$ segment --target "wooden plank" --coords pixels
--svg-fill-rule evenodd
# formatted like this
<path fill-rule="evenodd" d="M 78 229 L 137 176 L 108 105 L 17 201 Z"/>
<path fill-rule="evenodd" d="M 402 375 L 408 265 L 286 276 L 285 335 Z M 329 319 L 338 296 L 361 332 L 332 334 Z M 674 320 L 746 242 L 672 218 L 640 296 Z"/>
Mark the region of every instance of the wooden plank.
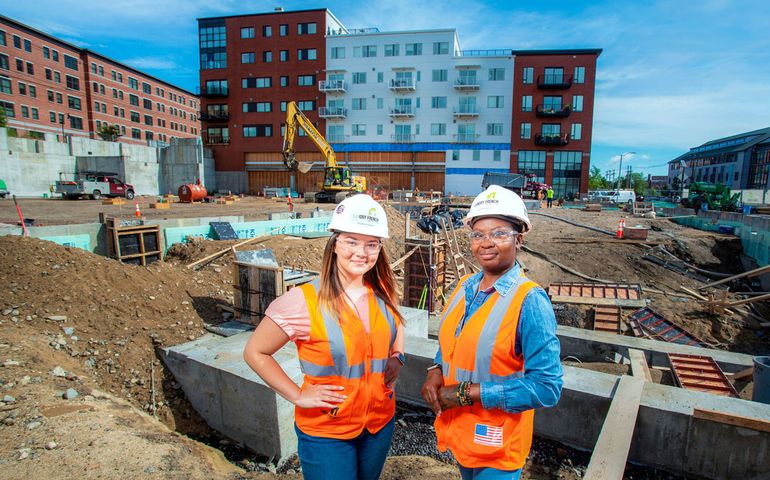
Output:
<path fill-rule="evenodd" d="M 626 376 L 620 376 L 609 409 L 587 468 L 583 478 L 587 480 L 622 480 L 628 455 L 633 437 L 641 397 L 645 382 L 636 377 Z"/>
<path fill-rule="evenodd" d="M 739 381 L 753 376 L 754 367 L 753 366 L 745 369 L 732 375 L 732 377 L 731 377 L 733 381 Z M 727 375 L 731 375 L 732 374 L 725 374 Z"/>
<path fill-rule="evenodd" d="M 721 412 L 695 408 L 693 411 L 693 418 L 717 422 L 749 429 L 766 432 L 770 432 L 770 421 Z"/>
<path fill-rule="evenodd" d="M 643 351 L 635 349 L 629 349 L 629 355 L 631 362 L 631 367 L 632 375 L 642 379 L 647 382 L 652 382 L 651 372 L 647 363 L 645 355 Z"/>
<path fill-rule="evenodd" d="M 633 308 L 633 307 L 637 308 L 646 306 L 646 301 L 642 299 L 633 300 L 629 299 L 602 298 L 582 297 L 577 297 L 556 295 L 551 297 L 552 303 L 567 303 L 576 304 L 599 305 L 606 305 Z"/>
<path fill-rule="evenodd" d="M 753 270 L 719 280 L 699 287 L 698 286 L 698 290 L 702 290 L 706 288 L 712 287 L 731 281 L 742 278 L 756 276 L 766 272 L 770 272 L 770 264 Z"/>

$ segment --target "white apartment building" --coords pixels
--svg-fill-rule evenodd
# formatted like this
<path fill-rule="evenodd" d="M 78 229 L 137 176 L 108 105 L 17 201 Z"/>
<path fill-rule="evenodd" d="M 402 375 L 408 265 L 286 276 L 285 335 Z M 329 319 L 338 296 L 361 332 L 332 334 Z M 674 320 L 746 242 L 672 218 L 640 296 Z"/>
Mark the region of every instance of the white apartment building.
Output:
<path fill-rule="evenodd" d="M 480 191 L 482 175 L 487 171 L 509 172 L 510 165 L 513 77 L 514 61 L 510 50 L 482 51 L 461 51 L 456 29 L 389 32 L 347 30 L 327 31 L 325 79 L 319 80 L 319 90 L 326 94 L 326 103 L 318 108 L 319 117 L 326 119 L 326 136 L 338 152 L 443 152 L 444 163 L 434 166 L 445 170 L 445 194 L 474 195 Z"/>

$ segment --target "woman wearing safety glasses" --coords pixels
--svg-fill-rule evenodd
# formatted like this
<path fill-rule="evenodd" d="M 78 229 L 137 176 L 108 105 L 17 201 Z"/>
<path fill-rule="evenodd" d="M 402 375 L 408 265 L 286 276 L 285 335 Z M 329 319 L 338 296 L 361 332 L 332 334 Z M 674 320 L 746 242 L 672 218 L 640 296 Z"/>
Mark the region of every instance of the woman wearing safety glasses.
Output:
<path fill-rule="evenodd" d="M 450 450 L 459 464 L 463 480 L 518 480 L 532 443 L 534 408 L 555 406 L 560 396 L 562 384 L 562 372 L 554 311 L 545 291 L 526 278 L 515 257 L 523 242 L 521 237 L 532 229 L 525 206 L 519 195 L 494 184 L 475 198 L 466 219 L 472 230 L 470 237 L 472 253 L 482 268 L 482 272 L 462 277 L 443 311 L 439 335 L 439 349 L 422 388 L 422 396 L 437 416 L 435 426 L 439 450 Z"/>
<path fill-rule="evenodd" d="M 378 479 L 391 444 L 395 412 L 394 383 L 403 365 L 403 325 L 398 306 L 395 278 L 382 245 L 382 239 L 388 238 L 387 219 L 383 208 L 368 195 L 359 194 L 348 198 L 336 206 L 328 229 L 333 232 L 325 248 L 320 279 L 293 289 L 272 303 L 244 349 L 244 360 L 272 389 L 295 405 L 295 428 L 298 438 L 298 454 L 305 479 Z M 304 381 L 301 387 L 292 381 L 272 356 L 290 340 L 296 344 Z"/>

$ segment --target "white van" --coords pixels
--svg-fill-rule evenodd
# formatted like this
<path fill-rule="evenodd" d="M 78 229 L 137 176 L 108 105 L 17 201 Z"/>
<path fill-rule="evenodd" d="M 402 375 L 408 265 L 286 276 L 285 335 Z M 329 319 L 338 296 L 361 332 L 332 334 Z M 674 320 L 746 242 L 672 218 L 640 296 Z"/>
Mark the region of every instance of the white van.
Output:
<path fill-rule="evenodd" d="M 616 190 L 608 193 L 608 200 L 618 204 L 625 203 L 634 203 L 636 200 L 635 190 Z"/>

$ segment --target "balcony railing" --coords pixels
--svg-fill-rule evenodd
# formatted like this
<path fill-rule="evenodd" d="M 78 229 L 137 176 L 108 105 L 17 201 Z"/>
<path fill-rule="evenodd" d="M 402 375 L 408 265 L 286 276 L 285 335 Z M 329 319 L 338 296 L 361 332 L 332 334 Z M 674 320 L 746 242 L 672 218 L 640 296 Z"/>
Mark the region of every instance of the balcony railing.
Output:
<path fill-rule="evenodd" d="M 536 111 L 536 115 L 539 117 L 559 117 L 564 118 L 569 116 L 571 112 L 571 108 L 569 105 L 563 106 L 546 106 L 542 104 L 538 104 Z"/>
<path fill-rule="evenodd" d="M 201 96 L 205 98 L 223 98 L 229 95 L 229 87 L 203 87 L 201 91 Z"/>
<path fill-rule="evenodd" d="M 534 143 L 539 146 L 563 146 L 568 144 L 570 140 L 570 135 L 567 133 L 563 134 L 536 134 L 534 139 Z"/>
<path fill-rule="evenodd" d="M 546 74 L 538 76 L 538 87 L 544 89 L 565 89 L 570 88 L 572 84 L 573 78 L 572 76 L 568 76 L 555 74 Z"/>
<path fill-rule="evenodd" d="M 458 78 L 454 84 L 454 88 L 458 90 L 476 90 L 480 89 L 480 84 L 476 78 Z"/>
<path fill-rule="evenodd" d="M 404 133 L 400 133 L 402 134 L 395 134 L 391 135 L 391 140 L 396 143 L 410 143 L 415 141 L 416 135 Z"/>
<path fill-rule="evenodd" d="M 209 145 L 229 145 L 230 141 L 229 135 L 220 135 L 203 133 L 202 137 L 204 144 Z"/>
<path fill-rule="evenodd" d="M 318 84 L 319 91 L 327 93 L 346 93 L 346 82 L 343 80 L 321 80 Z"/>
<path fill-rule="evenodd" d="M 229 112 L 220 112 L 214 113 L 204 112 L 200 112 L 199 117 L 200 121 L 211 122 L 225 122 L 229 120 Z"/>
<path fill-rule="evenodd" d="M 412 117 L 416 114 L 411 106 L 398 106 L 390 109 L 389 115 L 392 117 Z"/>
<path fill-rule="evenodd" d="M 331 143 L 347 143 L 349 140 L 349 135 L 346 135 L 341 134 L 337 135 L 327 135 L 326 140 Z"/>
<path fill-rule="evenodd" d="M 347 109 L 342 107 L 320 107 L 318 111 L 319 117 L 324 118 L 346 118 L 347 114 Z"/>
<path fill-rule="evenodd" d="M 480 134 L 472 133 L 461 133 L 453 135 L 454 141 L 460 143 L 475 143 L 480 136 Z"/>
<path fill-rule="evenodd" d="M 413 79 L 391 79 L 390 81 L 389 88 L 394 91 L 415 91 L 416 87 L 415 83 Z"/>
<path fill-rule="evenodd" d="M 479 110 L 474 106 L 462 106 L 455 108 L 453 113 L 455 117 L 475 117 L 479 116 Z"/>

